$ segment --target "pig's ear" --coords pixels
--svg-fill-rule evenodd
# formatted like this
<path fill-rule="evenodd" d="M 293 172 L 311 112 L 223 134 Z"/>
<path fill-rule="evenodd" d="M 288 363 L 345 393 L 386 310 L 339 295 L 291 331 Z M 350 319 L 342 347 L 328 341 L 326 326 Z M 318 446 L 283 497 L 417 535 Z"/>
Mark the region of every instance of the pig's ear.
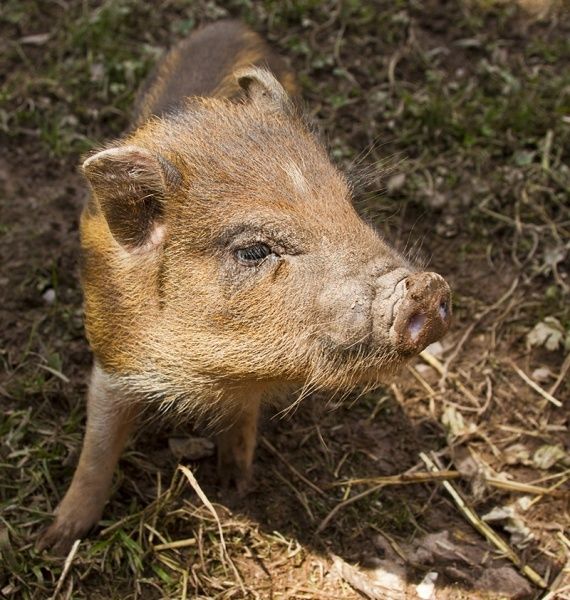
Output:
<path fill-rule="evenodd" d="M 103 213 L 114 238 L 129 251 L 138 252 L 149 250 L 160 244 L 164 235 L 163 218 L 164 199 L 169 181 L 172 181 L 172 170 L 177 173 L 174 167 L 164 159 L 157 157 L 143 148 L 129 145 L 103 150 L 85 160 L 82 169 L 92 188 L 96 201 Z"/>
<path fill-rule="evenodd" d="M 235 76 L 240 87 L 244 90 L 247 97 L 253 102 L 263 107 L 281 110 L 287 113 L 291 114 L 294 109 L 293 102 L 283 87 L 270 71 L 262 68 L 254 67 L 249 67 L 235 71 Z"/>

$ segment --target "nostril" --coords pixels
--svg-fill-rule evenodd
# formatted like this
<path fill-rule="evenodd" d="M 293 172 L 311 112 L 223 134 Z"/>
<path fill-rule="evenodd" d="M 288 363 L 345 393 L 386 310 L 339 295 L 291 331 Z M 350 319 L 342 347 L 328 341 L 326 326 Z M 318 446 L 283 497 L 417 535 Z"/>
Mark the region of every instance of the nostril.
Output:
<path fill-rule="evenodd" d="M 419 352 L 428 345 L 441 338 L 446 332 L 450 324 L 452 312 L 452 302 L 450 289 L 446 282 L 438 275 L 434 273 L 413 273 L 402 280 L 403 296 L 393 308 L 394 321 L 392 326 L 395 336 L 395 340 L 402 352 L 411 354 Z"/>
<path fill-rule="evenodd" d="M 408 324 L 408 328 L 411 340 L 415 342 L 418 338 L 421 332 L 426 321 L 426 315 L 422 314 L 417 314 L 412 316 Z"/>

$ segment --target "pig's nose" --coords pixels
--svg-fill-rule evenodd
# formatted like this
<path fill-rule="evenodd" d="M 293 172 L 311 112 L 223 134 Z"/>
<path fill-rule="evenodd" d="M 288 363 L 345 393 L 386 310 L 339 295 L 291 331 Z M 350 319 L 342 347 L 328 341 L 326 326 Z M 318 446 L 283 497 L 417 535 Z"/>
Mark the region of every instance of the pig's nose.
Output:
<path fill-rule="evenodd" d="M 409 275 L 405 281 L 405 288 L 404 297 L 397 309 L 393 326 L 393 333 L 398 350 L 403 353 L 412 354 L 421 352 L 425 347 L 441 338 L 447 331 L 451 317 L 451 293 L 447 282 L 438 274 L 431 272 L 420 272 Z"/>

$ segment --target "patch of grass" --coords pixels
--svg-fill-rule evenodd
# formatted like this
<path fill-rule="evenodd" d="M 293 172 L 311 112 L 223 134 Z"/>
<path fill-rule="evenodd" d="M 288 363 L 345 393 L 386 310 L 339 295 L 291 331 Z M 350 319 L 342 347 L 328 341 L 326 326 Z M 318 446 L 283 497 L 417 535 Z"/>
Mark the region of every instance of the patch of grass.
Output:
<path fill-rule="evenodd" d="M 144 8 L 129 0 L 108 0 L 102 3 L 83 4 L 73 3 L 67 11 L 54 5 L 51 10 L 57 11 L 57 26 L 47 33 L 48 39 L 26 43 L 26 36 L 13 39 L 4 62 L 21 61 L 26 68 L 8 73 L 0 103 L 0 110 L 4 116 L 3 129 L 11 138 L 26 134 L 37 135 L 51 154 L 61 157 L 83 152 L 97 142 L 103 124 L 116 136 L 127 124 L 127 114 L 140 81 L 156 58 L 157 50 L 141 40 L 132 39 L 134 21 L 150 17 L 150 7 Z M 19 28 L 36 25 L 44 14 L 38 10 L 22 13 L 17 3 L 10 3 L 1 17 Z M 39 67 L 41 77 L 34 75 Z M 83 101 L 89 97 L 89 105 Z"/>

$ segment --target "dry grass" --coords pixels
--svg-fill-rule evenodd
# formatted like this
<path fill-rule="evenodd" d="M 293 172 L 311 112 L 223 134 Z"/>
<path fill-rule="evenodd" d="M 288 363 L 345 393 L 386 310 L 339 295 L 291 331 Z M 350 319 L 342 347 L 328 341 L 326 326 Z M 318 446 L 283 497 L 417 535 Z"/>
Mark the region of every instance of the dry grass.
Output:
<path fill-rule="evenodd" d="M 495 535 L 548 584 L 547 598 L 568 598 L 568 575 L 562 568 L 570 563 L 568 430 L 570 322 L 568 258 L 570 254 L 570 102 L 567 57 L 570 53 L 570 24 L 563 10 L 520 12 L 512 2 L 274 2 L 166 0 L 159 6 L 126 0 L 44 2 L 8 0 L 0 9 L 0 208 L 0 242 L 3 264 L 0 276 L 0 403 L 0 594 L 7 598 L 360 598 L 353 585 L 379 590 L 379 572 L 406 570 L 408 598 L 428 572 L 437 571 L 436 598 L 499 598 L 499 591 L 483 591 L 483 571 L 510 564 L 470 526 L 441 488 L 448 478 L 479 518 L 498 508 L 510 516 L 488 523 Z M 120 134 L 127 123 L 133 92 L 161 49 L 202 22 L 230 15 L 245 18 L 293 60 L 309 106 L 326 135 L 334 158 L 361 182 L 358 206 L 402 249 L 446 275 L 455 291 L 455 326 L 441 347 L 413 362 L 391 386 L 331 411 L 326 398 L 309 398 L 290 418 L 275 420 L 268 412 L 258 454 L 256 487 L 245 502 L 219 494 L 212 458 L 189 465 L 211 506 L 205 506 L 167 450 L 170 430 L 143 430 L 125 455 L 102 526 L 76 547 L 66 561 L 34 553 L 33 540 L 69 482 L 82 434 L 84 381 L 91 361 L 83 338 L 78 281 L 76 223 L 83 187 L 75 171 L 79 154 L 95 143 Z M 448 531 L 456 548 L 446 555 L 426 548 L 428 534 Z M 420 453 L 436 452 L 444 474 L 429 474 L 420 459 Z M 526 597 L 539 597 L 539 587 L 529 586 Z"/>

